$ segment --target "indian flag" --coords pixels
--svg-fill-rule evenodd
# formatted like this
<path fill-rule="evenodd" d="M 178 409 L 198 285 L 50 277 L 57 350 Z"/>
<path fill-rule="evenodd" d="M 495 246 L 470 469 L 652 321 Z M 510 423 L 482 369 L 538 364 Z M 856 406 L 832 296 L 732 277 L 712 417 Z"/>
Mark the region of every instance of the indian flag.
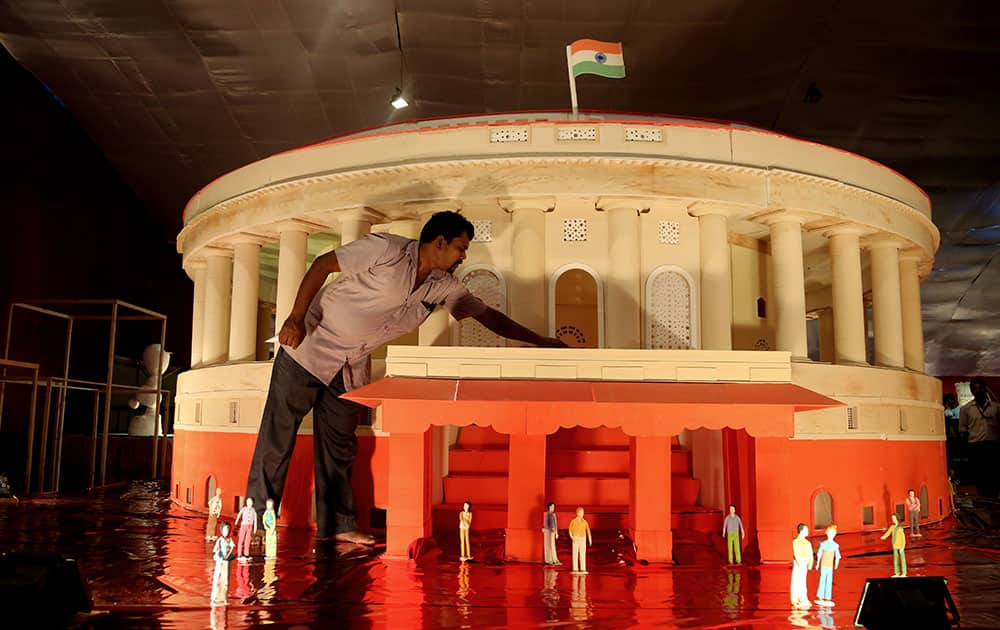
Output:
<path fill-rule="evenodd" d="M 573 77 L 577 77 L 584 74 L 591 74 L 611 78 L 625 78 L 625 72 L 622 43 L 618 42 L 605 42 L 589 39 L 582 39 L 574 42 L 569 46 L 569 62 Z"/>

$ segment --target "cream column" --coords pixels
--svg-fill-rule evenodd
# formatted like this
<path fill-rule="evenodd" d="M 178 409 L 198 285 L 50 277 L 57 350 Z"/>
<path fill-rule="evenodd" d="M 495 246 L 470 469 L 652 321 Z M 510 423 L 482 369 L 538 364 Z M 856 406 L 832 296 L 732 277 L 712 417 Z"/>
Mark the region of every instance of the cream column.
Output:
<path fill-rule="evenodd" d="M 901 305 L 904 363 L 905 368 L 923 373 L 925 369 L 924 340 L 923 336 L 919 270 L 919 255 L 904 253 L 900 258 L 899 266 Z"/>
<path fill-rule="evenodd" d="M 832 304 L 834 317 L 835 359 L 837 363 L 858 364 L 866 364 L 866 344 L 859 234 L 860 230 L 849 225 L 828 232 L 832 275 Z"/>
<path fill-rule="evenodd" d="M 700 299 L 700 329 L 701 349 L 712 350 L 732 350 L 733 305 L 731 259 L 728 231 L 728 219 L 726 214 L 701 204 L 696 204 L 689 213 L 698 218 L 699 228 Z"/>
<path fill-rule="evenodd" d="M 382 215 L 367 207 L 362 207 L 344 211 L 338 214 L 338 218 L 340 226 L 341 246 L 357 240 L 370 233 L 372 225 L 383 219 Z"/>
<path fill-rule="evenodd" d="M 301 226 L 291 225 L 280 231 L 277 281 L 276 285 L 275 332 L 279 331 L 292 310 L 298 290 L 306 270 L 308 233 Z"/>
<path fill-rule="evenodd" d="M 229 348 L 228 357 L 229 361 L 250 361 L 256 359 L 256 332 L 258 313 L 260 270 L 260 254 L 261 246 L 259 240 L 253 237 L 238 237 L 234 242 L 234 254 L 232 288 L 232 301 L 229 331 Z"/>
<path fill-rule="evenodd" d="M 776 350 L 790 351 L 794 359 L 808 359 L 804 281 L 804 269 L 802 239 L 802 226 L 805 218 L 789 213 L 780 213 L 768 221 L 770 229 L 774 300 L 776 323 Z"/>
<path fill-rule="evenodd" d="M 545 249 L 545 213 L 555 208 L 555 199 L 551 197 L 502 198 L 497 202 L 506 211 L 512 214 L 511 270 L 507 280 L 509 309 L 511 318 L 540 335 L 547 335 L 546 321 L 547 303 L 545 268 L 546 260 Z"/>
<path fill-rule="evenodd" d="M 872 299 L 874 335 L 874 363 L 881 366 L 901 368 L 904 364 L 903 320 L 902 315 L 899 250 L 900 244 L 897 240 L 888 238 L 873 240 L 869 245 L 871 264 Z"/>
<path fill-rule="evenodd" d="M 640 215 L 648 206 L 643 200 L 632 198 L 602 198 L 597 201 L 597 208 L 607 213 L 608 227 L 608 247 L 607 276 L 605 296 L 605 320 L 608 324 L 605 331 L 605 347 L 620 349 L 637 349 L 642 347 L 641 318 L 641 281 L 640 274 L 641 262 Z"/>
<path fill-rule="evenodd" d="M 232 251 L 212 247 L 211 251 L 206 252 L 206 280 L 202 362 L 207 365 L 225 362 L 228 356 L 228 349 L 232 278 Z"/>
<path fill-rule="evenodd" d="M 188 266 L 192 275 L 194 296 L 193 297 L 192 322 L 190 367 L 196 367 L 202 363 L 204 331 L 204 314 L 206 290 L 206 263 L 202 260 L 192 261 Z"/>

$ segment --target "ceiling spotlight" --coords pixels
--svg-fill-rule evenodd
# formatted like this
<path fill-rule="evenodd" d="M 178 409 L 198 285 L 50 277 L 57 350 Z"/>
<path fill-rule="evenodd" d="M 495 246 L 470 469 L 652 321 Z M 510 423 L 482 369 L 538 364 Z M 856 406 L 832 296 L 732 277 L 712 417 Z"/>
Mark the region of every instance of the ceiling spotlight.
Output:
<path fill-rule="evenodd" d="M 404 97 L 400 89 L 397 88 L 393 97 L 390 102 L 392 106 L 396 109 L 402 109 L 408 107 L 408 102 Z"/>

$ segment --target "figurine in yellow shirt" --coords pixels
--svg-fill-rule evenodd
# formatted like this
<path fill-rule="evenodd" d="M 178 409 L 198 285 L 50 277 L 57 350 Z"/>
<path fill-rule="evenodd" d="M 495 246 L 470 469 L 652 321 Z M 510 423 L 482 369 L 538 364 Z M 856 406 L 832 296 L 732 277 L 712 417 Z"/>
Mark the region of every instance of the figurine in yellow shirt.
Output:
<path fill-rule="evenodd" d="M 463 508 L 459 516 L 460 550 L 460 561 L 464 562 L 472 559 L 469 535 L 472 520 L 471 503 L 467 501 L 463 503 Z"/>
<path fill-rule="evenodd" d="M 568 532 L 572 542 L 573 573 L 582 575 L 587 574 L 586 559 L 586 547 L 592 544 L 592 538 L 589 524 L 584 517 L 584 508 L 578 507 L 576 511 L 576 517 L 569 523 Z"/>
<path fill-rule="evenodd" d="M 793 607 L 799 609 L 807 609 L 811 607 L 808 595 L 807 584 L 808 571 L 813 568 L 813 548 L 807 538 L 810 528 L 804 523 L 798 523 L 797 528 L 797 536 L 793 541 L 793 567 L 791 581 L 791 602 Z"/>
<path fill-rule="evenodd" d="M 893 552 L 893 560 L 894 572 L 893 577 L 907 577 L 907 566 L 905 554 L 906 538 L 904 529 L 900 524 L 897 516 L 894 512 L 891 516 L 892 524 L 880 538 L 883 540 L 891 536 L 891 540 Z M 900 573 L 900 563 L 902 569 Z"/>

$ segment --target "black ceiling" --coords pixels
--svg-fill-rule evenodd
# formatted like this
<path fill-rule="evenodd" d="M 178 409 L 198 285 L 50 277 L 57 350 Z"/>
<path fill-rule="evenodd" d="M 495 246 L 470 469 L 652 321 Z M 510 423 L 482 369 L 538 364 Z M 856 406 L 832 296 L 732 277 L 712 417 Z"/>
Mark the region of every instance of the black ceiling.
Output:
<path fill-rule="evenodd" d="M 1000 351 L 992 351 L 998 332 L 1000 269 L 993 261 L 1000 239 L 1000 86 L 1000 3 L 991 1 L 819 2 L 804 0 L 532 0 L 62 0 L 55 2 L 8 0 L 0 2 L 0 42 L 72 112 L 170 233 L 177 233 L 183 205 L 196 190 L 225 172 L 280 151 L 351 130 L 404 119 L 497 111 L 566 108 L 568 100 L 564 45 L 581 37 L 623 42 L 628 77 L 620 81 L 583 76 L 578 83 L 582 108 L 678 114 L 735 120 L 847 149 L 891 165 L 930 192 L 943 239 L 934 274 L 924 286 L 929 370 L 939 374 L 1000 373 Z M 398 114 L 387 103 L 398 84 L 412 105 Z"/>

